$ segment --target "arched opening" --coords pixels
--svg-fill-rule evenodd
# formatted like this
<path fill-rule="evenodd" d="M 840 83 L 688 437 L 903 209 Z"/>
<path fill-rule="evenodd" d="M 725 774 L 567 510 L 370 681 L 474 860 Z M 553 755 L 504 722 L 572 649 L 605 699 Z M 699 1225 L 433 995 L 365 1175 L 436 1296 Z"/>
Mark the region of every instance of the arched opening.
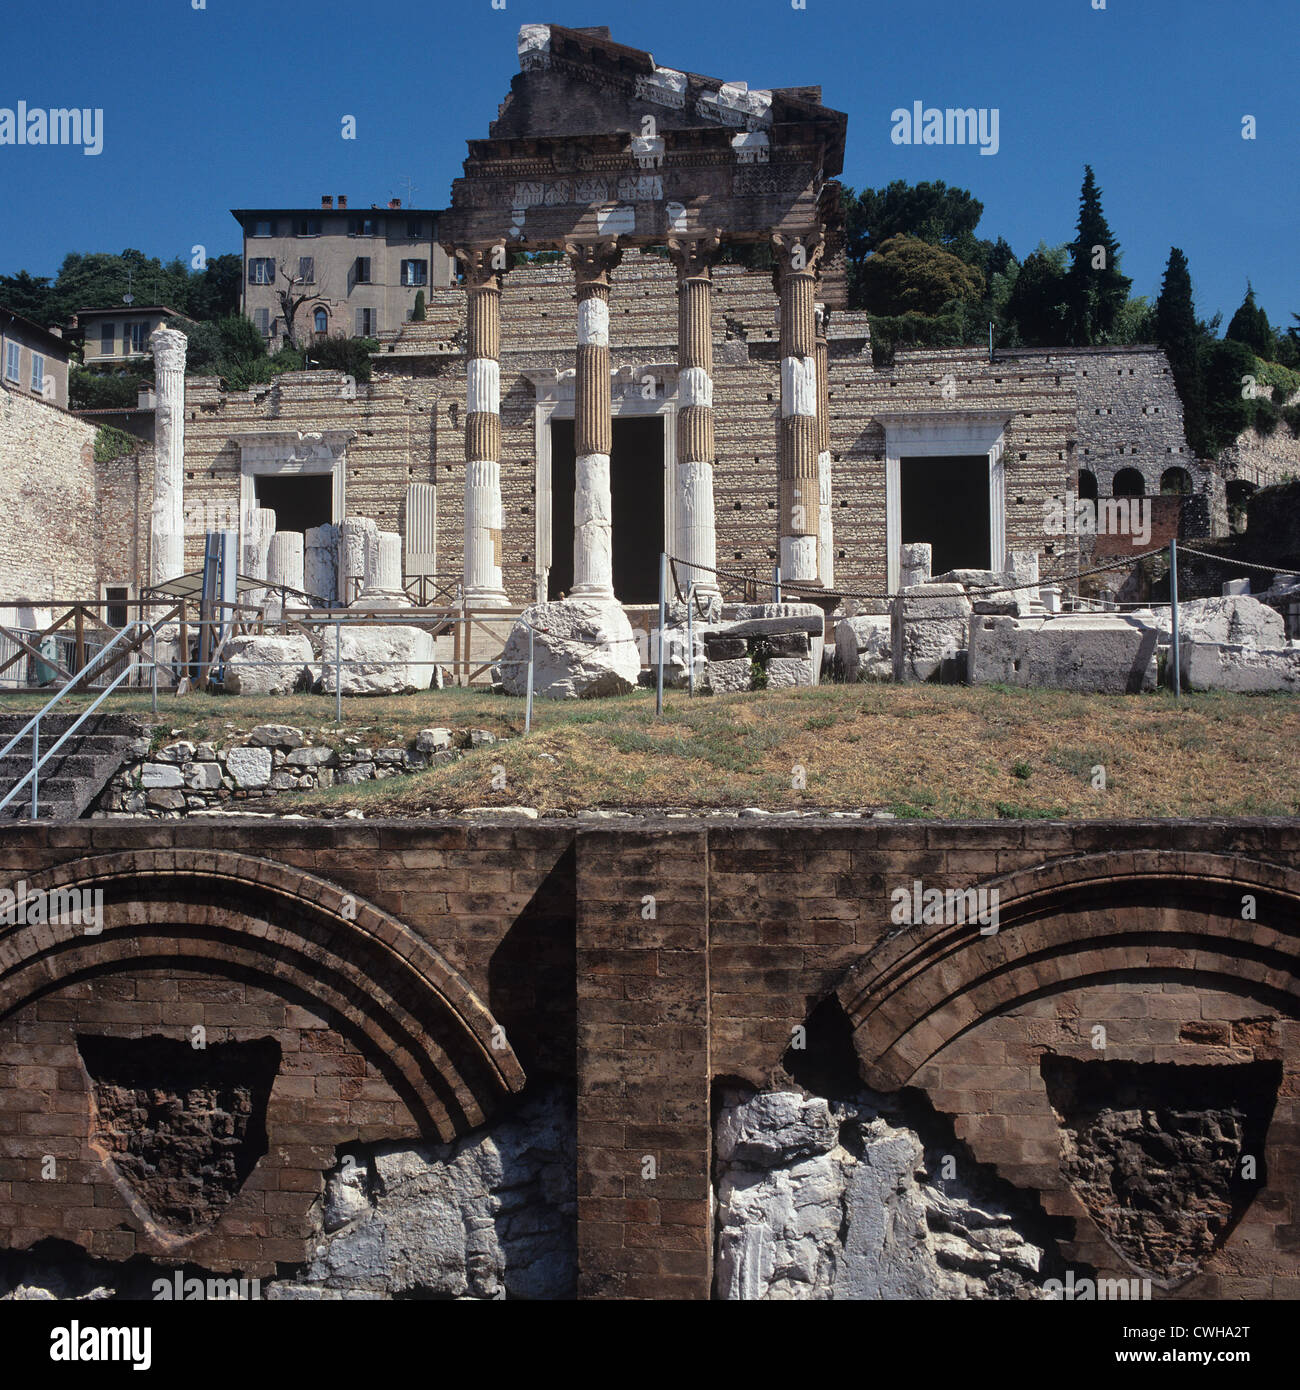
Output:
<path fill-rule="evenodd" d="M 314 312 L 313 318 L 314 330 L 317 335 L 326 335 L 328 332 L 328 312 L 323 308 L 318 307 Z"/>
<path fill-rule="evenodd" d="M 1231 534 L 1243 534 L 1247 528 L 1248 503 L 1256 490 L 1256 486 L 1248 481 L 1235 479 L 1227 481 L 1225 489 L 1229 524 Z"/>
<path fill-rule="evenodd" d="M 1161 496 L 1178 495 L 1190 495 L 1193 490 L 1191 475 L 1186 468 L 1175 466 L 1167 469 L 1162 473 L 1160 483 Z"/>
<path fill-rule="evenodd" d="M 1095 473 L 1089 469 L 1078 469 L 1077 494 L 1080 500 L 1096 501 L 1098 497 L 1098 485 Z"/>
<path fill-rule="evenodd" d="M 1118 471 L 1114 477 L 1112 487 L 1112 496 L 1117 498 L 1124 497 L 1130 497 L 1139 498 L 1145 496 L 1145 481 L 1141 472 L 1135 468 L 1125 468 Z"/>

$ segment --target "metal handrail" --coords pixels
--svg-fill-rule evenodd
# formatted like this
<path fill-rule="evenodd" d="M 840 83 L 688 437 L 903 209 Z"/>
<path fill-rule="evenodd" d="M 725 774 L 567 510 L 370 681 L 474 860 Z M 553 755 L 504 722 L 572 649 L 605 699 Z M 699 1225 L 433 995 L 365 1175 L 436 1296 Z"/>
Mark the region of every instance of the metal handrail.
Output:
<path fill-rule="evenodd" d="M 149 629 L 152 635 L 156 636 L 156 631 L 142 619 L 137 619 L 122 629 L 111 641 L 98 651 L 92 659 L 64 685 L 10 741 L 0 752 L 0 759 L 6 757 L 17 743 L 21 741 L 52 709 L 65 695 L 71 692 L 117 643 L 129 634 L 134 627 L 144 627 Z"/>
<path fill-rule="evenodd" d="M 45 753 L 39 757 L 40 738 L 40 722 L 69 691 L 74 689 L 117 643 L 128 636 L 133 628 L 139 627 L 156 641 L 157 633 L 156 626 L 138 618 L 122 630 L 83 667 L 0 751 L 0 761 L 31 731 L 32 737 L 32 767 L 9 790 L 0 800 L 0 810 L 7 806 L 28 782 L 32 782 L 30 819 L 37 820 L 40 770 L 122 682 L 137 668 L 126 665 Z M 157 665 L 156 654 L 148 662 L 152 669 L 152 680 L 156 691 Z"/>

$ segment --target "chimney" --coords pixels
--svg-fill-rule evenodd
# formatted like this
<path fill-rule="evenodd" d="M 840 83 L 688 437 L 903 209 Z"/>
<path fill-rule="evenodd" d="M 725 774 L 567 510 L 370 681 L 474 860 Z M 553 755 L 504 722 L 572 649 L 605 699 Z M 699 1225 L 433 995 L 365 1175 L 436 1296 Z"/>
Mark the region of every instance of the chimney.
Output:
<path fill-rule="evenodd" d="M 389 210 L 396 210 L 401 208 L 401 202 L 400 198 L 391 198 L 388 204 Z"/>
<path fill-rule="evenodd" d="M 337 199 L 338 209 L 346 209 L 348 204 L 346 195 L 338 195 Z"/>
<path fill-rule="evenodd" d="M 321 200 L 321 209 L 333 209 L 333 199 L 331 195 L 322 195 Z"/>

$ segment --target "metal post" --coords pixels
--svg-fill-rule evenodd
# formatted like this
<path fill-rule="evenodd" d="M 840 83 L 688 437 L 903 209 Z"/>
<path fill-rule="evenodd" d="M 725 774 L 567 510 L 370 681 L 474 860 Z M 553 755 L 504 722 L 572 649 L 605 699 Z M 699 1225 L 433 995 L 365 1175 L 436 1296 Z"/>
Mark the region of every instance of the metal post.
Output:
<path fill-rule="evenodd" d="M 335 623 L 336 640 L 335 647 L 336 705 L 336 723 L 342 725 L 343 721 L 342 716 L 341 657 L 341 624 L 337 617 Z"/>
<path fill-rule="evenodd" d="M 692 577 L 688 582 L 687 602 L 688 606 L 688 649 L 687 653 L 688 665 L 688 695 L 693 698 L 694 692 L 695 671 L 693 637 L 694 596 L 694 581 Z"/>
<path fill-rule="evenodd" d="M 38 777 L 39 745 L 39 720 L 33 728 L 32 763 L 31 800 L 30 807 L 30 819 L 34 820 L 38 819 Z"/>
<path fill-rule="evenodd" d="M 781 572 L 780 565 L 778 564 L 773 566 L 774 582 L 774 602 L 779 604 L 781 601 Z"/>
<path fill-rule="evenodd" d="M 157 659 L 156 645 L 157 635 L 156 630 L 151 629 L 151 707 L 153 714 L 157 714 Z M 188 662 L 186 662 L 185 669 L 188 678 Z"/>
<path fill-rule="evenodd" d="M 530 623 L 528 629 L 528 657 L 526 703 L 525 734 L 531 732 L 531 723 L 533 700 L 534 668 L 534 632 Z"/>
<path fill-rule="evenodd" d="M 1180 640 L 1177 577 L 1177 557 L 1176 538 L 1171 538 L 1170 547 L 1170 561 L 1171 565 L 1170 576 L 1173 676 L 1173 686 L 1176 699 L 1180 698 L 1181 688 L 1180 655 Z"/>
<path fill-rule="evenodd" d="M 666 552 L 661 552 L 659 595 L 658 657 L 656 695 L 656 717 L 662 716 L 663 708 L 664 660 L 666 613 L 667 559 Z"/>

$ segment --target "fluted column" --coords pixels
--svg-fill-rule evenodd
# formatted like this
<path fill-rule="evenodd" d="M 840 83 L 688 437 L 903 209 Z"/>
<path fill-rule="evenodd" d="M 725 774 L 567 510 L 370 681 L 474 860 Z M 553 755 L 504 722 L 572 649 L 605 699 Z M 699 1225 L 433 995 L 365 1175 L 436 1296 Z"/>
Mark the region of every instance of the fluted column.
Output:
<path fill-rule="evenodd" d="M 717 231 L 705 235 L 669 240 L 669 250 L 678 271 L 678 384 L 679 406 L 677 419 L 675 487 L 679 524 L 676 537 L 677 550 L 687 566 L 681 579 L 693 578 L 700 594 L 718 595 L 716 533 L 713 482 L 715 450 L 712 398 L 712 261 L 721 242 Z"/>
<path fill-rule="evenodd" d="M 818 524 L 818 575 L 822 586 L 829 588 L 834 585 L 834 561 L 832 463 L 830 448 L 828 353 L 827 331 L 829 312 L 825 304 L 816 304 L 815 309 L 816 318 L 815 354 L 817 381 L 818 465 L 819 497 Z"/>
<path fill-rule="evenodd" d="M 185 368 L 188 343 L 186 335 L 176 330 L 159 328 L 150 336 L 149 345 L 154 357 L 156 397 L 154 488 L 150 532 L 151 557 L 150 582 L 156 586 L 184 574 L 184 513 L 183 509 Z"/>
<path fill-rule="evenodd" d="M 780 297 L 781 406 L 779 479 L 780 487 L 780 560 L 783 579 L 813 584 L 818 581 L 818 521 L 820 494 L 818 470 L 817 371 L 815 349 L 815 317 L 816 267 L 824 246 L 820 234 L 794 238 L 778 233 L 772 237 L 776 263 L 773 279 Z"/>
<path fill-rule="evenodd" d="M 622 258 L 615 239 L 600 242 L 565 245 L 576 275 L 577 329 L 575 407 L 574 581 L 571 596 L 613 600 L 612 567 L 612 506 L 610 472 L 612 441 L 609 335 L 609 276 Z"/>
<path fill-rule="evenodd" d="M 467 603 L 490 607 L 507 605 L 502 568 L 503 511 L 500 480 L 500 301 L 504 251 L 502 247 L 458 248 L 456 255 L 464 268 L 467 297 L 467 409 L 465 431 L 464 552 L 464 594 Z"/>

